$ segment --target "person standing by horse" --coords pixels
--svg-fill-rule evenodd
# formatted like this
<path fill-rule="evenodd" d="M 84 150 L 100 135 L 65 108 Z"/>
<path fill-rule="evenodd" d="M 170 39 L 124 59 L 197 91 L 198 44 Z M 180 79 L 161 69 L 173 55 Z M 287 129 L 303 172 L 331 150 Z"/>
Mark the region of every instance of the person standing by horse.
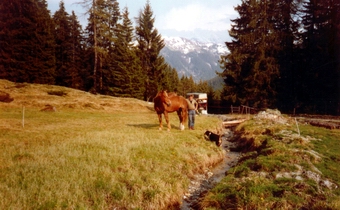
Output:
<path fill-rule="evenodd" d="M 188 106 L 188 111 L 189 109 L 188 113 L 189 117 L 188 126 L 190 130 L 194 130 L 195 118 L 196 113 L 198 106 L 198 105 L 197 101 L 193 98 L 193 94 L 190 94 L 188 100 L 187 98 Z"/>

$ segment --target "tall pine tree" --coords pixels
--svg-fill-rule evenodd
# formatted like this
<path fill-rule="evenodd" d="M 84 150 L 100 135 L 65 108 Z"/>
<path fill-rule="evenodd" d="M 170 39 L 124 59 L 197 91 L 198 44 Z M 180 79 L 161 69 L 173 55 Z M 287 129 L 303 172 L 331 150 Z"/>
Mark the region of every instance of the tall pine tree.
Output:
<path fill-rule="evenodd" d="M 70 61 L 69 70 L 68 70 L 70 78 L 70 83 L 68 86 L 79 89 L 84 89 L 84 81 L 86 77 L 86 74 L 84 62 L 85 49 L 84 44 L 84 40 L 82 28 L 76 16 L 73 10 L 72 13 L 69 19 L 70 25 L 70 39 L 71 37 L 70 45 L 71 49 L 70 50 L 71 54 Z"/>
<path fill-rule="evenodd" d="M 221 57 L 221 64 L 225 71 L 220 74 L 225 80 L 224 99 L 236 104 L 241 104 L 260 108 L 265 107 L 271 107 L 275 104 L 276 88 L 276 80 L 279 76 L 279 67 L 276 58 L 278 52 L 280 48 L 277 32 L 273 24 L 270 20 L 273 15 L 273 9 L 277 6 L 275 1 L 267 1 L 245 0 L 235 9 L 240 13 L 240 18 L 233 20 L 234 24 L 230 32 L 230 36 L 234 39 L 230 42 L 225 43 L 230 51 L 230 54 Z"/>
<path fill-rule="evenodd" d="M 59 6 L 59 10 L 57 10 L 53 16 L 55 27 L 55 34 L 56 50 L 55 54 L 56 58 L 56 77 L 55 75 L 57 85 L 66 86 L 70 84 L 70 80 L 68 71 L 70 67 L 71 51 L 71 37 L 70 30 L 69 15 L 65 9 L 64 2 L 60 0 Z"/>
<path fill-rule="evenodd" d="M 304 16 L 302 21 L 304 29 L 303 33 L 301 34 L 302 44 L 302 64 L 305 91 L 303 92 L 304 96 L 302 101 L 304 110 L 314 113 L 323 114 L 335 114 L 339 113 L 340 104 L 339 103 L 339 75 L 340 71 L 339 66 L 339 24 L 339 17 L 340 5 L 339 1 L 329 0 L 311 0 L 304 4 Z"/>
<path fill-rule="evenodd" d="M 118 22 L 121 18 L 120 10 L 119 8 L 119 4 L 117 0 L 98 0 L 98 8 L 97 21 L 98 19 L 97 26 L 98 37 L 99 57 L 99 68 L 98 66 L 99 74 L 99 89 L 102 94 L 107 90 L 107 86 L 112 82 L 112 72 L 110 68 L 110 62 L 112 58 L 113 49 L 116 38 L 116 31 L 118 24 Z"/>
<path fill-rule="evenodd" d="M 83 45 L 81 43 L 83 39 L 82 34 L 82 29 L 80 25 L 74 12 L 72 10 L 72 17 L 67 13 L 65 9 L 64 3 L 62 0 L 59 5 L 59 10 L 56 11 L 53 17 L 54 22 L 55 26 L 56 58 L 56 84 L 58 85 L 70 87 L 79 89 L 83 89 L 83 83 L 80 75 L 82 75 L 83 71 L 83 66 L 82 57 L 84 53 Z"/>
<path fill-rule="evenodd" d="M 124 8 L 122 15 L 122 23 L 118 24 L 116 32 L 116 37 L 112 54 L 111 60 L 112 78 L 112 82 L 109 89 L 112 95 L 126 97 L 132 97 L 136 98 L 143 99 L 144 88 L 143 83 L 145 77 L 142 73 L 141 68 L 140 61 L 136 53 L 136 49 L 133 43 L 133 33 L 134 31 L 131 20 L 129 18 L 129 13 L 127 8 Z"/>
<path fill-rule="evenodd" d="M 176 69 L 171 67 L 172 66 L 168 65 L 167 66 L 164 72 L 164 77 L 162 85 L 163 89 L 167 90 L 171 92 L 178 92 L 179 82 L 180 84 L 178 74 Z"/>
<path fill-rule="evenodd" d="M 88 90 L 94 93 L 97 93 L 98 83 L 97 84 L 98 64 L 98 56 L 99 52 L 97 32 L 97 14 L 99 13 L 97 4 L 97 0 L 84 0 L 80 3 L 84 6 L 83 7 L 87 9 L 86 13 L 89 14 L 88 23 L 88 25 L 85 30 L 86 38 L 86 68 L 87 72 L 86 75 L 92 75 L 90 76 L 84 80 L 84 84 L 85 90 Z"/>
<path fill-rule="evenodd" d="M 111 73 L 109 69 L 110 57 L 109 52 L 112 52 L 111 48 L 113 47 L 114 43 L 115 36 L 115 32 L 120 16 L 119 5 L 117 0 L 92 0 L 89 19 L 88 25 L 86 29 L 87 36 L 88 56 L 89 61 L 90 65 L 89 66 L 92 71 L 92 84 L 91 91 L 96 93 L 97 92 L 105 92 L 106 85 L 105 83 L 108 83 L 104 80 L 111 78 Z M 84 4 L 89 3 L 88 0 L 85 0 Z"/>
<path fill-rule="evenodd" d="M 280 77 L 278 81 L 278 97 L 277 107 L 282 111 L 292 111 L 294 107 L 299 105 L 298 97 L 299 99 L 299 86 L 301 78 L 299 72 L 300 71 L 298 57 L 299 57 L 297 44 L 299 39 L 299 34 L 298 30 L 300 27 L 299 21 L 300 23 L 299 9 L 301 6 L 301 0 L 282 0 L 277 2 L 277 6 L 274 11 L 272 21 L 279 36 L 279 40 L 281 48 L 278 54 L 278 63 L 280 67 Z"/>
<path fill-rule="evenodd" d="M 165 45 L 163 40 L 157 29 L 154 26 L 155 19 L 153 16 L 153 12 L 149 1 L 147 1 L 143 11 L 141 11 L 137 19 L 136 33 L 138 45 L 138 55 L 141 61 L 142 70 L 146 76 L 144 87 L 145 88 L 144 95 L 144 100 L 149 100 L 154 97 L 159 89 L 162 89 L 162 85 L 164 77 L 164 71 L 166 67 L 165 59 L 160 55 L 160 51 Z"/>
<path fill-rule="evenodd" d="M 53 27 L 53 22 L 47 9 L 47 5 L 46 0 L 4 0 L 0 2 L 0 73 L 0 77 L 17 82 L 24 82 L 39 83 L 54 84 L 55 62 Z"/>

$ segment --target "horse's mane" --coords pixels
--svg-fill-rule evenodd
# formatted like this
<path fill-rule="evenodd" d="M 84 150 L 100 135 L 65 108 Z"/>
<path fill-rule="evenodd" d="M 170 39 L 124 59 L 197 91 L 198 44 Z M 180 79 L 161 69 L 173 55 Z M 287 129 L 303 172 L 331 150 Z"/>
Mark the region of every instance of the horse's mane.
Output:
<path fill-rule="evenodd" d="M 168 94 L 167 95 L 168 97 L 175 96 L 180 96 L 175 92 L 169 92 L 162 90 L 164 91 L 159 91 L 154 98 L 159 97 L 157 96 L 161 97 L 164 92 Z"/>
<path fill-rule="evenodd" d="M 153 100 L 154 102 L 154 108 L 157 112 L 164 111 L 163 103 L 162 101 L 162 97 L 164 97 L 163 94 L 167 92 L 163 90 L 161 91 L 159 91 L 156 96 L 155 96 Z"/>
<path fill-rule="evenodd" d="M 162 91 L 159 91 L 154 98 L 158 97 L 159 95 L 160 97 L 161 92 Z"/>
<path fill-rule="evenodd" d="M 168 97 L 174 96 L 178 96 L 176 92 L 169 92 L 168 95 Z"/>

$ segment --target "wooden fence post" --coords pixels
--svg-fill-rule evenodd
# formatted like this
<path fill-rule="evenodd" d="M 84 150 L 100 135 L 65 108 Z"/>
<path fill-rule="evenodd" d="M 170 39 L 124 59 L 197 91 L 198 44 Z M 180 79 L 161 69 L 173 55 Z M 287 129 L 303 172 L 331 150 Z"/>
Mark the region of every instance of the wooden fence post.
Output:
<path fill-rule="evenodd" d="M 24 123 L 25 119 L 25 106 L 23 106 L 22 111 L 22 125 L 23 129 L 24 127 L 25 121 Z"/>

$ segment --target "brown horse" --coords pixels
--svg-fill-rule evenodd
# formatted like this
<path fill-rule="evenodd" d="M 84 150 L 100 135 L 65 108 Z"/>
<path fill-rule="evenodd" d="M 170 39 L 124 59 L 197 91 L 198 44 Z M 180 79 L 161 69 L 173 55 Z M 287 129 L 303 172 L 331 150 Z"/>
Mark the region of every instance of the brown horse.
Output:
<path fill-rule="evenodd" d="M 169 120 L 168 112 L 169 113 L 174 112 L 176 111 L 178 115 L 180 121 L 180 125 L 179 126 L 180 130 L 184 130 L 184 124 L 187 120 L 188 114 L 188 106 L 187 101 L 185 98 L 174 93 L 169 93 L 168 95 L 166 91 L 160 91 L 156 96 L 154 99 L 154 108 L 158 116 L 160 125 L 159 126 L 160 131 L 163 127 L 162 122 L 162 114 L 164 114 L 165 119 L 167 123 L 168 131 L 170 131 L 171 127 Z"/>

